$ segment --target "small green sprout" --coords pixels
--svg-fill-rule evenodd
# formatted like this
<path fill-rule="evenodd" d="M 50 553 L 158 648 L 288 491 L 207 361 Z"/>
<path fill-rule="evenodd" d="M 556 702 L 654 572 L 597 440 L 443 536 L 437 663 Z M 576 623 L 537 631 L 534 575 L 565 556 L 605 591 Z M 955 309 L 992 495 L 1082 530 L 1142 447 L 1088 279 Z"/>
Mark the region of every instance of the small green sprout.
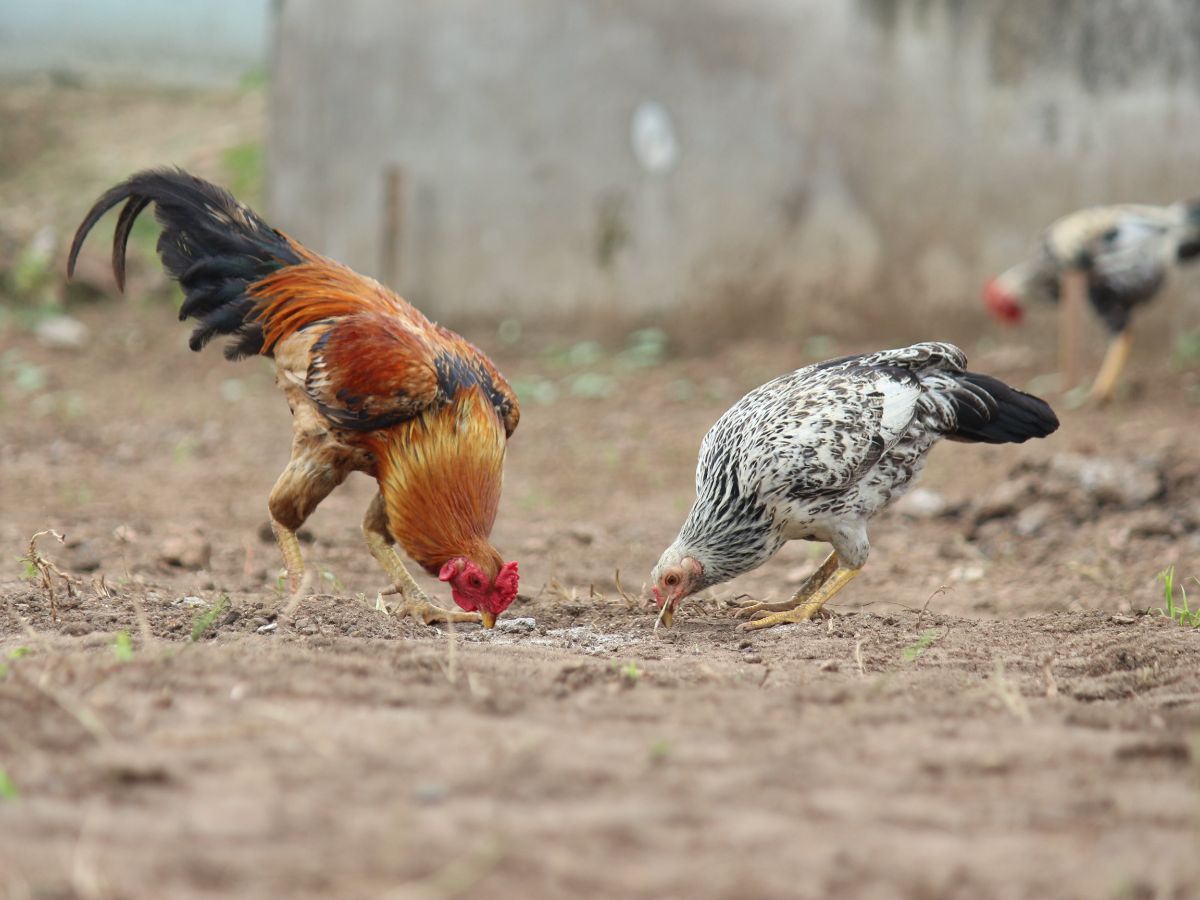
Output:
<path fill-rule="evenodd" d="M 228 606 L 229 601 L 227 596 L 222 595 L 213 607 L 197 616 L 193 624 L 189 638 L 190 642 L 196 642 L 204 635 Z"/>
<path fill-rule="evenodd" d="M 7 801 L 14 801 L 19 799 L 19 791 L 15 784 L 4 769 L 0 766 L 0 800 Z"/>
<path fill-rule="evenodd" d="M 619 671 L 621 676 L 630 682 L 635 684 L 645 674 L 635 661 L 630 660 L 625 666 L 621 667 Z"/>
<path fill-rule="evenodd" d="M 132 661 L 134 654 L 132 642 L 128 631 L 122 630 L 117 633 L 113 642 L 113 651 L 116 658 L 119 662 L 127 662 Z"/>
<path fill-rule="evenodd" d="M 901 656 L 903 662 L 908 663 L 912 663 L 918 659 L 938 637 L 936 630 L 930 629 L 923 632 L 914 643 L 903 650 Z"/>
<path fill-rule="evenodd" d="M 656 763 L 664 762 L 670 755 L 672 751 L 671 743 L 668 739 L 662 738 L 653 742 L 648 749 L 648 755 L 651 762 Z"/>

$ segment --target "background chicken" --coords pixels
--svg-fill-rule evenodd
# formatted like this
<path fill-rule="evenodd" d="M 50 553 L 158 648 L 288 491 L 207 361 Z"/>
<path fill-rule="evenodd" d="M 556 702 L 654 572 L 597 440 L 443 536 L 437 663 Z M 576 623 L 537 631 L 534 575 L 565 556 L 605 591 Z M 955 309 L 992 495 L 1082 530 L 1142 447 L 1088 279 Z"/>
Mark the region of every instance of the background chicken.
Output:
<path fill-rule="evenodd" d="M 1111 335 L 1108 350 L 1091 390 L 1092 397 L 1103 402 L 1111 398 L 1132 346 L 1130 326 L 1133 309 L 1155 297 L 1165 283 L 1169 270 L 1177 263 L 1190 260 L 1200 254 L 1200 202 L 1162 206 L 1127 204 L 1086 208 L 1059 219 L 1045 230 L 1037 254 L 986 283 L 983 297 L 988 310 L 1001 321 L 1016 324 L 1023 316 L 1022 302 L 1029 299 L 1058 302 L 1069 288 L 1063 279 L 1076 271 L 1090 304 Z M 1073 373 L 1076 342 L 1071 335 L 1076 326 L 1071 305 L 1064 303 L 1061 330 L 1067 337 L 1062 363 L 1066 372 Z"/>
<path fill-rule="evenodd" d="M 361 524 L 367 544 L 403 598 L 398 611 L 432 621 L 481 621 L 488 628 L 516 596 L 517 563 L 505 563 L 488 540 L 498 507 L 507 439 L 519 423 L 517 397 L 487 357 L 458 335 L 435 324 L 385 287 L 305 248 L 274 229 L 223 190 L 181 171 L 144 171 L 108 191 L 95 204 L 76 232 L 67 267 L 70 274 L 85 236 L 107 210 L 126 200 L 116 225 L 112 261 L 117 283 L 123 287 L 126 242 L 137 215 L 153 201 L 162 233 L 157 247 L 164 266 L 187 294 L 179 317 L 198 320 L 189 345 L 197 351 L 216 335 L 232 336 L 225 353 L 231 360 L 258 353 L 275 358 L 278 384 L 292 409 L 294 436 L 291 460 L 271 491 L 268 506 L 293 593 L 301 589 L 304 565 L 296 532 L 317 506 L 351 471 L 366 471 L 380 487 Z M 450 583 L 454 599 L 467 613 L 452 612 L 431 605 L 390 545 L 394 542 L 427 571 Z"/>
<path fill-rule="evenodd" d="M 655 598 L 668 625 L 681 598 L 749 571 L 771 559 L 788 540 L 801 539 L 829 542 L 834 550 L 788 602 L 743 604 L 739 614 L 756 617 L 741 628 L 754 629 L 809 619 L 859 572 L 869 556 L 867 521 L 910 487 L 934 442 L 943 437 L 966 442 L 1019 443 L 1055 432 L 1059 422 L 1048 404 L 988 376 L 965 371 L 966 357 L 958 347 L 944 343 L 921 343 L 910 347 L 839 359 L 806 367 L 759 386 L 727 411 L 702 440 L 696 477 L 696 499 L 678 537 L 662 555 L 652 574 Z"/>

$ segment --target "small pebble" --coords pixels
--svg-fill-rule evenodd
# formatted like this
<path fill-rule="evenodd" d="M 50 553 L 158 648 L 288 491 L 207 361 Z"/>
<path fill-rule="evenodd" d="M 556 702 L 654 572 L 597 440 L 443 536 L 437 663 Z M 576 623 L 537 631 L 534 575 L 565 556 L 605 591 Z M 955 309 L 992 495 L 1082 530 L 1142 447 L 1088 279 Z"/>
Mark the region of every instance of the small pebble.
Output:
<path fill-rule="evenodd" d="M 257 633 L 262 634 L 273 632 L 278 628 L 277 623 L 272 622 L 261 626 L 256 629 Z"/>
<path fill-rule="evenodd" d="M 536 629 L 536 622 L 534 618 L 530 617 L 519 617 L 515 618 L 498 620 L 495 627 L 497 631 L 508 633 L 531 632 Z"/>

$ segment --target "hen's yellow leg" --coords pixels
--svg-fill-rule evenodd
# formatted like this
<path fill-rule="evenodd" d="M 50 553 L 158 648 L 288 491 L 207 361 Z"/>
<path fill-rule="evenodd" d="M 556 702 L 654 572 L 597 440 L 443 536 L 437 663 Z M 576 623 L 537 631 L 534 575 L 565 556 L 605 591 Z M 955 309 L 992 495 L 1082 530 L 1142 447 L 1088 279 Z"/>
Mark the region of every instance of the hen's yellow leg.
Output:
<path fill-rule="evenodd" d="M 473 612 L 448 610 L 433 604 L 412 577 L 391 545 L 392 539 L 387 528 L 386 510 L 381 494 L 376 494 L 364 517 L 362 528 L 366 543 L 372 555 L 384 569 L 394 586 L 393 592 L 401 597 L 399 604 L 389 607 L 389 612 L 400 617 L 411 616 L 429 624 L 440 622 L 481 622 L 481 614 Z"/>
<path fill-rule="evenodd" d="M 795 608 L 774 613 L 739 626 L 740 630 L 747 631 L 763 629 L 779 624 L 804 622 L 809 620 L 821 610 L 825 603 L 834 596 L 862 570 L 838 565 L 836 569 L 822 585 L 807 599 Z"/>
<path fill-rule="evenodd" d="M 838 556 L 834 550 L 807 579 L 789 600 L 773 603 L 748 601 L 740 605 L 734 612 L 735 617 L 742 618 L 762 612 L 779 612 L 791 610 L 802 604 L 822 585 L 829 579 L 838 567 Z"/>
<path fill-rule="evenodd" d="M 1132 347 L 1132 336 L 1130 331 L 1127 329 L 1116 336 L 1109 344 L 1102 366 L 1090 390 L 1090 399 L 1102 404 L 1109 402 L 1113 397 L 1120 376 L 1127 362 Z"/>

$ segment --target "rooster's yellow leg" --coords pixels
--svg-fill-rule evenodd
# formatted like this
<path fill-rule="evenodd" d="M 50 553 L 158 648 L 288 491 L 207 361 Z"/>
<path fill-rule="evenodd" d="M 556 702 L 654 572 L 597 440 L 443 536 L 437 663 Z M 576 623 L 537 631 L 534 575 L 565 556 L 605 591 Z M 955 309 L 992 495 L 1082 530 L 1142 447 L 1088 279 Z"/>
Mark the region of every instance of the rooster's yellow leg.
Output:
<path fill-rule="evenodd" d="M 1130 354 L 1132 343 L 1132 334 L 1127 328 L 1117 335 L 1110 343 L 1100 370 L 1090 390 L 1090 399 L 1102 404 L 1109 402 L 1114 395 L 1116 386 Z"/>
<path fill-rule="evenodd" d="M 858 568 L 852 568 L 839 565 L 829 578 L 805 601 L 793 609 L 777 612 L 759 619 L 739 625 L 739 629 L 745 631 L 757 630 L 774 626 L 778 624 L 803 622 L 811 619 L 820 611 L 826 602 L 834 596 L 862 570 Z"/>
<path fill-rule="evenodd" d="M 284 559 L 288 592 L 293 596 L 300 592 L 302 586 L 305 566 L 297 534 L 272 517 L 271 523 L 272 529 Z"/>
<path fill-rule="evenodd" d="M 804 603 L 820 587 L 829 579 L 838 567 L 838 557 L 836 551 L 830 553 L 817 569 L 811 574 L 789 600 L 773 603 L 750 601 L 741 604 L 734 612 L 734 616 L 739 618 L 748 617 L 761 612 L 781 612 L 791 610 Z"/>
<path fill-rule="evenodd" d="M 429 624 L 440 622 L 481 622 L 480 613 L 448 610 L 435 605 L 414 580 L 391 545 L 392 539 L 387 527 L 386 509 L 381 495 L 377 493 L 364 516 L 362 528 L 368 549 L 387 574 L 400 598 L 400 603 L 388 607 L 389 612 L 399 617 L 411 616 Z"/>

